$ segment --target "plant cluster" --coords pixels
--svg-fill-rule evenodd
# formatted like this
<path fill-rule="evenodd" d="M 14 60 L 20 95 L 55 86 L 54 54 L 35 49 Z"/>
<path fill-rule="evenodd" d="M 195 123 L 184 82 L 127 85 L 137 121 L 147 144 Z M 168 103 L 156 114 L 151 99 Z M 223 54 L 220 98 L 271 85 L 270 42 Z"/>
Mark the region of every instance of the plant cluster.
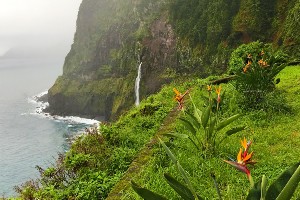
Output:
<path fill-rule="evenodd" d="M 209 93 L 208 102 L 205 107 L 204 111 L 200 111 L 195 105 L 192 98 L 191 99 L 193 110 L 192 114 L 187 111 L 190 109 L 181 109 L 187 105 L 183 105 L 183 98 L 190 94 L 186 91 L 183 96 L 181 93 L 174 89 L 180 109 L 184 114 L 185 117 L 180 119 L 180 121 L 184 126 L 184 128 L 191 134 L 173 133 L 164 134 L 173 138 L 186 139 L 190 139 L 192 145 L 202 152 L 206 154 L 216 148 L 214 137 L 208 137 L 211 136 L 218 138 L 217 132 L 220 125 L 217 124 L 218 120 L 220 108 L 220 104 L 224 98 L 221 95 L 221 87 L 216 87 L 216 96 L 212 96 L 212 86 L 208 85 L 207 89 Z M 274 181 L 268 186 L 268 182 L 265 175 L 257 182 L 255 183 L 250 172 L 250 168 L 249 165 L 253 165 L 257 163 L 252 158 L 254 153 L 250 151 L 251 141 L 248 141 L 244 138 L 241 142 L 242 147 L 238 152 L 236 159 L 224 160 L 224 161 L 238 170 L 246 174 L 250 184 L 249 192 L 245 192 L 246 198 L 248 200 L 291 199 L 300 181 L 300 163 L 295 164 L 286 170 Z M 159 140 L 162 146 L 168 156 L 174 165 L 176 170 L 180 176 L 183 183 L 178 179 L 172 176 L 168 173 L 164 173 L 164 179 L 169 186 L 173 189 L 175 193 L 183 199 L 205 199 L 202 195 L 200 196 L 192 181 L 193 175 L 195 176 L 194 168 L 188 172 L 172 152 L 171 148 L 177 149 L 168 142 L 164 143 L 160 138 Z M 133 180 L 132 185 L 133 190 L 141 197 L 144 199 L 169 199 L 164 196 L 140 186 Z M 219 197 L 221 200 L 222 198 L 220 190 L 220 186 L 213 173 L 211 173 L 211 177 L 215 183 L 214 186 Z M 234 119 L 234 117 L 230 117 L 220 122 L 224 127 L 230 124 Z M 210 143 L 213 148 L 205 148 L 208 146 L 202 145 L 209 141 L 214 141 Z M 262 67 L 268 63 L 262 60 L 258 64 Z M 203 137 L 201 141 L 196 137 L 200 131 Z M 206 157 L 202 162 L 209 162 L 210 158 Z M 234 133 L 239 132 L 238 128 L 233 128 Z M 245 67 L 244 69 L 245 73 L 250 67 Z M 185 167 L 190 165 L 185 163 Z M 209 164 L 203 163 L 204 166 Z M 245 127 L 241 127 L 242 131 Z M 179 150 L 179 154 L 181 154 L 181 150 Z M 210 172 L 202 172 L 208 174 Z M 210 133 L 210 128 L 213 130 Z M 212 123 L 215 119 L 217 121 Z M 203 125 L 208 124 L 207 127 Z M 265 52 L 259 52 L 262 54 Z M 206 149 L 208 151 L 202 151 Z"/>
<path fill-rule="evenodd" d="M 233 73 L 237 75 L 235 83 L 236 90 L 241 94 L 243 104 L 247 105 L 247 107 L 256 108 L 263 102 L 267 94 L 275 90 L 275 85 L 280 82 L 280 79 L 275 79 L 277 75 L 280 71 L 286 67 L 287 61 L 287 56 L 281 52 L 273 52 L 273 51 L 270 45 L 265 45 L 260 42 L 252 42 L 254 43 L 246 44 L 242 45 L 233 52 L 231 56 L 229 69 L 228 70 L 229 73 Z"/>
<path fill-rule="evenodd" d="M 294 165 L 286 170 L 267 188 L 267 179 L 265 175 L 263 175 L 261 180 L 254 184 L 250 171 L 247 167 L 248 164 L 256 164 L 251 160 L 253 152 L 249 154 L 248 153 L 249 148 L 251 144 L 251 140 L 247 142 L 245 138 L 241 142 L 244 149 L 243 151 L 241 148 L 237 156 L 237 161 L 224 161 L 233 166 L 238 170 L 246 174 L 250 182 L 250 189 L 246 198 L 248 200 L 273 200 L 271 199 L 284 200 L 291 199 L 300 181 L 300 162 Z M 176 168 L 181 175 L 185 183 L 184 184 L 177 180 L 173 177 L 168 174 L 164 174 L 165 179 L 170 187 L 184 200 L 200 200 L 205 199 L 198 195 L 189 178 L 187 173 L 182 167 L 177 159 L 171 151 L 161 139 L 160 142 L 168 155 L 176 167 Z M 133 181 L 132 186 L 135 192 L 144 199 L 147 200 L 155 199 L 158 200 L 165 200 L 168 199 L 159 194 L 153 192 L 147 189 L 141 187 Z M 222 199 L 219 189 L 216 183 L 216 190 L 219 196 L 219 199 Z M 211 177 L 215 180 L 213 176 Z"/>
<path fill-rule="evenodd" d="M 205 154 L 212 154 L 216 152 L 219 146 L 227 137 L 239 132 L 245 129 L 245 126 L 241 126 L 233 127 L 225 132 L 224 136 L 220 138 L 220 133 L 229 125 L 240 117 L 240 113 L 221 120 L 222 116 L 220 114 L 221 99 L 224 98 L 224 93 L 221 94 L 222 86 L 215 87 L 216 95 L 214 97 L 212 90 L 212 86 L 208 84 L 207 88 L 208 94 L 208 101 L 205 110 L 200 110 L 193 102 L 193 112 L 184 111 L 186 117 L 179 118 L 186 130 L 187 130 L 188 134 L 176 133 L 167 134 L 167 136 L 183 138 L 187 139 L 188 138 L 197 149 Z M 179 104 L 179 108 L 182 109 L 183 107 L 183 99 L 187 93 L 186 91 L 183 96 L 175 88 L 176 97 L 175 97 Z M 193 101 L 190 95 L 190 97 L 192 102 Z"/>

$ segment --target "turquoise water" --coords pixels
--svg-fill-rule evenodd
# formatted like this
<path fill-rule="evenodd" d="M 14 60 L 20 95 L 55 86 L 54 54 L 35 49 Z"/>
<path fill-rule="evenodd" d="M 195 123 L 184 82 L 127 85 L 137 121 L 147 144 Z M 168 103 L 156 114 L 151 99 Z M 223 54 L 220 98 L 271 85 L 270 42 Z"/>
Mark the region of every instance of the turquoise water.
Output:
<path fill-rule="evenodd" d="M 39 177 L 35 165 L 43 167 L 49 166 L 54 162 L 58 152 L 64 152 L 68 149 L 72 136 L 81 132 L 87 124 L 65 119 L 66 120 L 48 118 L 35 112 L 38 105 L 32 99 L 33 96 L 47 90 L 54 82 L 56 78 L 60 73 L 62 64 L 59 60 L 27 59 L 18 60 L 16 59 L 0 59 L 0 197 L 3 193 L 6 196 L 15 195 L 13 188 L 15 185 L 19 185 L 25 181 Z"/>

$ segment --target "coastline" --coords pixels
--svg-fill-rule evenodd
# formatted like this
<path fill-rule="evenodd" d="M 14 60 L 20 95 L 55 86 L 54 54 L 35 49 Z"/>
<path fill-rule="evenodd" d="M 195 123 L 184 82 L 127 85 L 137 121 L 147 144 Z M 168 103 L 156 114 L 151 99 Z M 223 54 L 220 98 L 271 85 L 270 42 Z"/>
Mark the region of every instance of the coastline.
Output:
<path fill-rule="evenodd" d="M 68 123 L 68 122 L 82 124 L 86 124 L 92 126 L 98 125 L 101 121 L 100 122 L 101 118 L 97 119 L 90 119 L 85 117 L 77 116 L 63 116 L 52 114 L 48 111 L 49 104 L 48 101 L 48 91 L 44 91 L 32 97 L 28 98 L 28 102 L 36 105 L 36 108 L 34 112 L 29 114 L 36 115 L 37 115 L 41 117 L 50 119 L 55 120 L 62 121 Z"/>

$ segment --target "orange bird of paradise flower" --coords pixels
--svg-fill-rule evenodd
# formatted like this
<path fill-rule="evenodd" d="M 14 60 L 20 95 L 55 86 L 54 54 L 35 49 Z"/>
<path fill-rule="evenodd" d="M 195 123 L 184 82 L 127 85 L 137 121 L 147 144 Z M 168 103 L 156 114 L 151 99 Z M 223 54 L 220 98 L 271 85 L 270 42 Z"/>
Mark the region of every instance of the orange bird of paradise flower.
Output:
<path fill-rule="evenodd" d="M 243 69 L 243 71 L 245 74 L 250 67 L 252 63 L 249 59 L 246 65 Z"/>
<path fill-rule="evenodd" d="M 252 165 L 256 163 L 257 162 L 251 161 L 251 160 L 253 153 L 252 151 L 249 155 L 248 151 L 250 146 L 252 142 L 250 141 L 246 142 L 248 141 L 244 138 L 244 140 L 241 140 L 241 143 L 244 149 L 244 151 L 241 147 L 240 150 L 237 156 L 237 161 L 233 161 L 223 160 L 227 163 L 231 165 L 237 169 L 238 170 L 245 173 L 247 176 L 249 180 L 250 178 L 250 171 L 247 167 L 248 164 L 252 164 Z"/>
<path fill-rule="evenodd" d="M 207 91 L 210 92 L 212 91 L 212 86 L 211 85 L 207 85 Z"/>
<path fill-rule="evenodd" d="M 215 89 L 217 96 L 218 94 L 217 98 L 217 102 L 220 103 L 221 101 L 221 94 L 220 96 L 221 92 L 221 90 L 222 88 L 220 84 L 218 88 L 216 87 Z"/>
<path fill-rule="evenodd" d="M 183 108 L 184 97 L 189 93 L 189 90 L 188 90 L 183 94 L 182 94 L 175 88 L 173 88 L 173 92 L 174 91 L 176 95 L 174 99 L 178 102 L 178 110 L 184 109 Z"/>

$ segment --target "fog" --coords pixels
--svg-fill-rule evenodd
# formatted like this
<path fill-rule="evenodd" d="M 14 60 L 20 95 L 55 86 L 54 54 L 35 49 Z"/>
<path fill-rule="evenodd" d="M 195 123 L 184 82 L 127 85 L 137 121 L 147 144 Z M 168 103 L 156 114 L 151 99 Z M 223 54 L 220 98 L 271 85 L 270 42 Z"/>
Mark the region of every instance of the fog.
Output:
<path fill-rule="evenodd" d="M 76 27 L 76 20 L 79 7 L 81 0 L 0 0 L 0 57 L 34 57 L 38 56 L 42 57 L 63 58 L 69 50 L 72 43 Z"/>

